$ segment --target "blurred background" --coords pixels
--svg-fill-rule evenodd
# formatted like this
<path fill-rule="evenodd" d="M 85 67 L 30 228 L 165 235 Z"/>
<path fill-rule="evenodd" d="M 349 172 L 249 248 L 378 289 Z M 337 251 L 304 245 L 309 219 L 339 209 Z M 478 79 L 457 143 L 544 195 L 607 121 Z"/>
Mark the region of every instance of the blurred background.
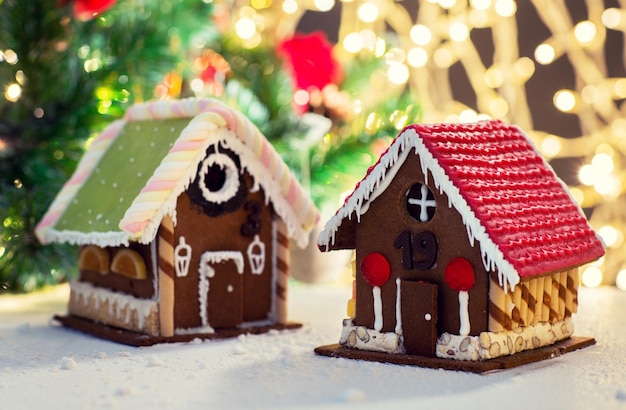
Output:
<path fill-rule="evenodd" d="M 40 246 L 33 234 L 35 226 L 94 136 L 135 102 L 209 95 L 223 100 L 245 113 L 274 145 L 307 188 L 325 217 L 335 212 L 341 200 L 405 125 L 416 122 L 465 122 L 497 117 L 520 126 L 554 167 L 607 245 L 607 256 L 582 270 L 582 281 L 585 286 L 615 285 L 626 291 L 626 256 L 623 250 L 626 227 L 625 175 L 626 131 L 626 64 L 625 59 L 626 5 L 624 1 L 506 0 L 251 0 L 0 0 L 0 292 L 25 292 L 75 276 L 75 249 L 62 245 Z M 312 282 L 323 280 L 313 272 L 300 279 Z"/>

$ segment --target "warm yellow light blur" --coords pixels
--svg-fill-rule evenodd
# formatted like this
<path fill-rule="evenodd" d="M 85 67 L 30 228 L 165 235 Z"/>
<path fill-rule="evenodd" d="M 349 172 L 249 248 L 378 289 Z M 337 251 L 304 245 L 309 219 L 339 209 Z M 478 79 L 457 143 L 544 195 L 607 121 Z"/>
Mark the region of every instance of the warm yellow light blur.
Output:
<path fill-rule="evenodd" d="M 314 0 L 314 4 L 316 8 L 320 11 L 330 11 L 335 5 L 335 1 L 333 0 Z"/>
<path fill-rule="evenodd" d="M 598 173 L 606 175 L 610 173 L 614 168 L 614 163 L 613 159 L 609 154 L 605 153 L 597 153 L 592 159 L 591 164 Z"/>
<path fill-rule="evenodd" d="M 498 118 L 503 118 L 508 114 L 509 110 L 509 105 L 504 98 L 496 97 L 491 100 L 488 105 L 489 112 L 493 117 Z"/>
<path fill-rule="evenodd" d="M 459 22 L 455 22 L 450 25 L 449 31 L 449 35 L 452 40 L 458 42 L 462 42 L 466 40 L 469 36 L 469 30 L 467 26 L 463 23 Z"/>
<path fill-rule="evenodd" d="M 361 21 L 367 23 L 371 23 L 377 20 L 379 16 L 379 11 L 377 5 L 371 2 L 365 2 L 359 6 L 357 11 L 357 15 Z"/>
<path fill-rule="evenodd" d="M 18 60 L 18 56 L 16 52 L 10 49 L 5 49 L 3 55 L 4 61 L 5 61 L 10 64 L 13 65 L 17 64 Z"/>
<path fill-rule="evenodd" d="M 611 124 L 611 131 L 615 136 L 620 137 L 626 137 L 626 119 L 622 118 L 616 118 Z"/>
<path fill-rule="evenodd" d="M 470 0 L 470 6 L 478 10 L 487 10 L 491 5 L 491 0 Z"/>
<path fill-rule="evenodd" d="M 21 97 L 22 89 L 20 85 L 15 83 L 13 83 L 8 86 L 5 91 L 5 99 L 11 102 L 16 102 Z"/>
<path fill-rule="evenodd" d="M 581 100 L 587 104 L 592 104 L 597 103 L 600 99 L 600 91 L 598 87 L 594 85 L 586 85 L 581 91 Z"/>
<path fill-rule="evenodd" d="M 428 61 L 428 53 L 423 48 L 419 47 L 415 47 L 410 49 L 407 55 L 407 60 L 408 64 L 414 67 L 421 67 L 425 66 Z"/>
<path fill-rule="evenodd" d="M 621 290 L 626 290 L 626 269 L 623 269 L 618 272 L 616 279 L 616 286 Z"/>
<path fill-rule="evenodd" d="M 553 102 L 556 108 L 563 112 L 571 112 L 575 108 L 576 104 L 576 96 L 572 91 L 568 90 L 559 90 L 554 94 Z"/>
<path fill-rule="evenodd" d="M 440 6 L 441 7 L 445 9 L 451 9 L 456 4 L 456 0 L 439 0 L 437 1 Z"/>
<path fill-rule="evenodd" d="M 238 36 L 244 40 L 252 38 L 256 33 L 256 25 L 251 18 L 244 17 L 238 20 L 235 24 L 235 30 Z"/>
<path fill-rule="evenodd" d="M 389 50 L 385 55 L 385 61 L 389 64 L 400 64 L 404 62 L 406 58 L 406 54 L 404 50 L 399 48 L 394 47 Z"/>
<path fill-rule="evenodd" d="M 492 68 L 487 69 L 484 75 L 484 81 L 487 86 L 494 89 L 500 87 L 502 84 L 504 79 L 503 76 L 502 71 L 494 67 L 490 67 Z"/>
<path fill-rule="evenodd" d="M 617 80 L 616 80 L 614 84 L 613 85 L 613 92 L 617 98 L 621 99 L 626 98 L 626 80 L 625 78 L 621 78 Z"/>
<path fill-rule="evenodd" d="M 295 92 L 293 98 L 295 103 L 300 106 L 303 106 L 308 104 L 310 100 L 310 95 L 307 91 L 300 89 Z"/>
<path fill-rule="evenodd" d="M 593 41 L 597 33 L 597 29 L 594 23 L 590 21 L 586 20 L 587 21 L 582 21 L 576 24 L 574 28 L 574 35 L 577 40 L 583 44 L 587 44 Z"/>
<path fill-rule="evenodd" d="M 374 51 L 376 57 L 379 58 L 383 56 L 385 52 L 387 47 L 386 45 L 386 41 L 382 38 L 378 38 L 377 37 L 375 46 Z"/>
<path fill-rule="evenodd" d="M 344 49 L 350 53 L 358 53 L 363 47 L 363 40 L 360 34 L 352 32 L 345 36 L 342 44 L 343 44 Z"/>
<path fill-rule="evenodd" d="M 453 64 L 455 60 L 454 56 L 448 48 L 444 47 L 439 47 L 433 54 L 433 60 L 438 67 L 443 68 L 448 68 Z"/>
<path fill-rule="evenodd" d="M 583 285 L 589 287 L 594 288 L 599 286 L 602 282 L 603 278 L 603 274 L 599 267 L 595 266 L 588 266 L 583 272 L 581 277 Z"/>
<path fill-rule="evenodd" d="M 594 185 L 594 190 L 604 197 L 613 198 L 618 197 L 622 190 L 622 184 L 620 180 L 616 178 L 612 175 L 608 175 L 595 181 Z"/>
<path fill-rule="evenodd" d="M 256 9 L 263 9 L 269 7 L 271 4 L 271 0 L 251 0 L 250 3 L 251 6 Z"/>
<path fill-rule="evenodd" d="M 607 247 L 618 247 L 622 244 L 623 240 L 623 236 L 621 232 L 613 226 L 609 225 L 605 225 L 597 230 L 598 233 L 601 237 Z"/>
<path fill-rule="evenodd" d="M 403 64 L 391 64 L 388 69 L 387 74 L 390 82 L 394 84 L 399 85 L 405 84 L 408 80 L 409 76 L 409 70 L 407 66 Z"/>
<path fill-rule="evenodd" d="M 362 48 L 367 49 L 373 51 L 375 51 L 377 39 L 377 37 L 374 31 L 367 29 L 362 31 L 361 30 L 360 36 L 361 34 L 362 42 Z"/>
<path fill-rule="evenodd" d="M 585 197 L 584 193 L 581 189 L 574 187 L 570 187 L 569 190 L 572 197 L 575 201 L 577 204 L 582 205 L 585 199 Z"/>
<path fill-rule="evenodd" d="M 561 150 L 562 146 L 560 140 L 555 136 L 551 135 L 544 138 L 541 144 L 540 148 L 543 155 L 547 157 L 552 158 L 556 156 Z"/>
<path fill-rule="evenodd" d="M 477 120 L 478 115 L 477 115 L 476 111 L 475 111 L 471 109 L 467 109 L 462 111 L 461 112 L 458 119 L 460 123 L 467 123 L 476 122 Z"/>
<path fill-rule="evenodd" d="M 534 73 L 535 69 L 535 64 L 530 58 L 526 57 L 522 57 L 516 61 L 514 67 L 514 71 L 523 82 L 527 81 Z"/>
<path fill-rule="evenodd" d="M 468 19 L 468 23 L 474 28 L 483 28 L 488 27 L 489 19 L 489 12 L 482 10 L 473 9 L 469 11 Z"/>
<path fill-rule="evenodd" d="M 579 169 L 578 174 L 578 180 L 585 185 L 589 186 L 593 185 L 596 179 L 597 175 L 592 165 L 590 164 L 585 164 Z"/>
<path fill-rule="evenodd" d="M 514 16 L 517 10 L 517 6 L 515 1 L 511 0 L 496 0 L 495 5 L 494 3 L 494 8 L 497 14 L 502 17 L 510 17 Z"/>
<path fill-rule="evenodd" d="M 424 46 L 430 43 L 432 39 L 432 35 L 431 31 L 427 26 L 420 24 L 415 24 L 410 30 L 409 35 L 412 41 L 417 45 Z"/>
<path fill-rule="evenodd" d="M 553 62 L 556 56 L 556 52 L 553 46 L 545 43 L 541 43 L 535 50 L 534 55 L 536 61 L 543 65 L 549 64 Z"/>
<path fill-rule="evenodd" d="M 622 11 L 616 8 L 608 8 L 602 13 L 601 18 L 602 23 L 608 28 L 615 29 L 619 27 L 622 22 Z"/>
<path fill-rule="evenodd" d="M 298 10 L 299 6 L 296 0 L 285 0 L 282 4 L 282 10 L 287 14 L 295 14 Z"/>

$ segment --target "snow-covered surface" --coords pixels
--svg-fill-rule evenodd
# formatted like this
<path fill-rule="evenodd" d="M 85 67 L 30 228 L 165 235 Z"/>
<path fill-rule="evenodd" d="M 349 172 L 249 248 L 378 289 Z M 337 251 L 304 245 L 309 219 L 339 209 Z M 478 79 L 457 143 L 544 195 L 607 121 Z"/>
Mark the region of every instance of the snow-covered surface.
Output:
<path fill-rule="evenodd" d="M 577 335 L 592 335 L 599 341 L 596 346 L 557 358 L 498 373 L 479 375 L 412 367 L 319 357 L 312 352 L 314 346 L 338 342 L 350 289 L 296 284 L 290 288 L 290 317 L 305 324 L 301 330 L 227 340 L 134 348 L 105 341 L 68 330 L 50 323 L 52 313 L 64 313 L 68 290 L 64 286 L 43 294 L 20 296 L 0 296 L 0 408 L 5 409 L 222 409 L 240 408 L 393 409 L 445 409 L 468 408 L 495 409 L 626 409 L 626 294 L 614 288 L 581 289 L 580 308 L 574 320 Z"/>

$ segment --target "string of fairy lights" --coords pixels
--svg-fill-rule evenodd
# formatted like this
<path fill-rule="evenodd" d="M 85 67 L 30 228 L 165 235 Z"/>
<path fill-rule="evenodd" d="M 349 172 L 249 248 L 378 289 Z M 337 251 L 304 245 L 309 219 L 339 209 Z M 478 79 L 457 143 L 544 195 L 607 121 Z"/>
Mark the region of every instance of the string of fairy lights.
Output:
<path fill-rule="evenodd" d="M 335 0 L 252 0 L 248 2 L 215 1 L 214 24 L 233 29 L 245 47 L 255 47 L 263 42 L 271 45 L 292 34 L 307 11 L 328 12 L 341 5 L 338 39 L 334 52 L 343 64 L 358 56 L 368 55 L 385 60 L 385 74 L 373 78 L 369 86 L 381 92 L 374 93 L 378 99 L 408 88 L 417 98 L 422 109 L 424 122 L 466 122 L 489 118 L 501 118 L 518 125 L 528 132 L 543 155 L 549 159 L 578 158 L 578 182 L 570 185 L 571 194 L 583 208 L 593 209 L 591 223 L 606 243 L 608 252 L 603 259 L 583 269 L 582 280 L 585 285 L 615 284 L 626 291 L 626 254 L 622 253 L 626 232 L 625 194 L 626 188 L 626 103 L 626 78 L 610 77 L 607 73 L 605 50 L 607 31 L 626 34 L 626 7 L 605 7 L 603 0 L 585 0 L 586 18 L 575 21 L 563 0 L 532 0 L 536 13 L 549 32 L 549 36 L 537 44 L 532 55 L 521 55 L 518 43 L 520 32 L 516 18 L 518 3 L 514 0 L 420 0 L 414 16 L 399 2 L 391 0 L 342 0 L 339 5 Z M 577 117 L 582 134 L 572 139 L 535 128 L 525 86 L 537 73 L 538 67 L 547 66 L 564 57 L 570 63 L 576 80 L 572 87 L 554 90 L 552 102 L 557 110 Z M 449 72 L 453 66 L 462 68 L 476 96 L 475 106 L 471 107 L 455 98 Z M 493 45 L 491 64 L 485 65 L 471 34 L 476 29 L 490 29 Z M 4 85 L 3 95 L 9 102 L 20 99 L 22 82 L 18 71 L 15 79 Z M 0 62 L 14 64 L 18 57 L 12 50 L 0 50 Z M 368 106 L 367 102 L 356 99 L 350 101 L 355 112 Z M 305 99 L 306 90 L 299 90 L 296 97 Z"/>
<path fill-rule="evenodd" d="M 626 106 L 620 103 L 626 98 L 626 78 L 610 78 L 607 74 L 604 51 L 607 29 L 626 33 L 626 9 L 605 6 L 602 0 L 585 1 L 587 18 L 574 22 L 564 1 L 556 0 L 532 0 L 537 14 L 552 35 L 536 45 L 533 55 L 520 55 L 518 44 L 519 30 L 516 19 L 518 4 L 513 0 L 420 0 L 416 15 L 412 15 L 398 2 L 391 0 L 342 0 L 339 36 L 335 51 L 340 60 L 347 61 L 356 55 L 368 53 L 385 60 L 387 72 L 378 88 L 390 90 L 408 86 L 419 99 L 425 122 L 474 121 L 486 118 L 503 118 L 529 132 L 541 153 L 548 159 L 579 157 L 578 183 L 570 185 L 571 194 L 582 207 L 594 210 L 591 222 L 606 243 L 609 252 L 603 259 L 583 269 L 582 280 L 585 285 L 615 284 L 626 291 L 626 257 L 621 251 L 626 231 L 626 217 L 624 200 L 626 169 L 623 165 L 626 148 Z M 335 0 L 280 1 L 254 0 L 234 14 L 234 27 L 240 37 L 252 46 L 262 40 L 272 42 L 294 31 L 298 22 L 307 10 L 322 12 L 331 11 L 336 5 Z M 577 138 L 567 138 L 535 128 L 524 85 L 536 74 L 537 67 L 549 65 L 561 58 L 567 58 L 577 79 L 571 87 L 555 90 L 552 103 L 558 111 L 577 116 L 582 133 Z M 470 107 L 454 98 L 449 72 L 454 64 L 461 65 L 476 95 L 476 107 Z M 494 49 L 492 65 L 486 67 L 471 36 L 472 30 L 491 28 Z M 359 101 L 354 101 L 356 110 L 362 106 Z"/>

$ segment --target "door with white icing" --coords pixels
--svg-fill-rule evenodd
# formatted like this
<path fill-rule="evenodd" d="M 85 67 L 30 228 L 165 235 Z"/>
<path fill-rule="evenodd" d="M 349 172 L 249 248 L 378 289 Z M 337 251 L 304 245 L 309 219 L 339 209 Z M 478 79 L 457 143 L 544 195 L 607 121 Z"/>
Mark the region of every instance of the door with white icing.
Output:
<path fill-rule="evenodd" d="M 436 284 L 419 281 L 401 280 L 399 288 L 400 295 L 400 309 L 404 346 L 407 354 L 434 357 L 435 351 L 437 336 L 437 296 L 438 288 Z"/>
<path fill-rule="evenodd" d="M 233 327 L 240 325 L 243 320 L 243 302 L 244 288 L 243 284 L 244 256 L 240 251 L 209 251 L 202 254 L 199 266 L 199 281 L 198 285 L 199 313 L 202 327 L 210 327 L 214 329 Z"/>

